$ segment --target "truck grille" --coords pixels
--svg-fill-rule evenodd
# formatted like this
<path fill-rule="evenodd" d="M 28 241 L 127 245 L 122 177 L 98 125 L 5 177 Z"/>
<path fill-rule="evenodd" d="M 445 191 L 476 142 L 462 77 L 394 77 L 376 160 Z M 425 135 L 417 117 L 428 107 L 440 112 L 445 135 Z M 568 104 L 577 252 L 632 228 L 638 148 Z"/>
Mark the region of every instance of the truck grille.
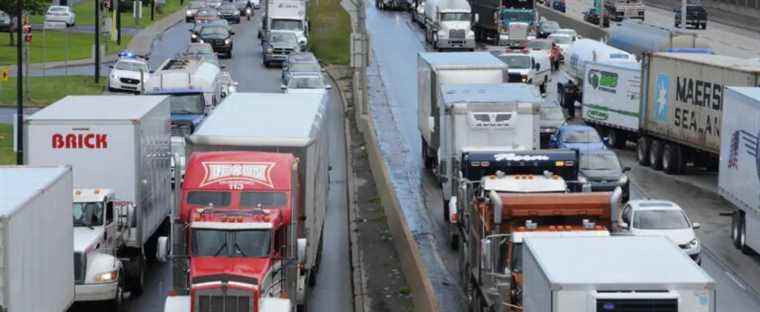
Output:
<path fill-rule="evenodd" d="M 86 257 L 83 253 L 79 252 L 74 252 L 74 264 L 75 284 L 81 284 L 84 282 L 86 271 Z"/>
<path fill-rule="evenodd" d="M 466 34 L 464 29 L 456 29 L 454 30 L 450 30 L 449 35 L 450 39 L 464 39 Z"/>
<path fill-rule="evenodd" d="M 221 290 L 216 289 L 209 292 L 204 292 L 196 296 L 195 312 L 248 312 L 252 311 L 252 299 L 250 295 L 232 290 L 228 290 L 226 294 L 221 293 Z"/>
<path fill-rule="evenodd" d="M 596 311 L 605 312 L 678 312 L 678 306 L 677 299 L 597 299 L 596 307 Z"/>

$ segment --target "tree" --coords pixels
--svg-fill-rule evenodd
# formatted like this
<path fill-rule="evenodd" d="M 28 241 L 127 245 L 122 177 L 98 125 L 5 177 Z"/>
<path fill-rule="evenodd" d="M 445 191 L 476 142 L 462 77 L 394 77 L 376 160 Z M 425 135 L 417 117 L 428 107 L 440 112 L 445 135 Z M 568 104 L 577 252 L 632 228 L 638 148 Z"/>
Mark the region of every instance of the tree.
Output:
<path fill-rule="evenodd" d="M 23 0 L 23 8 L 26 14 L 41 14 L 49 4 L 49 0 Z M 13 18 L 17 16 L 17 0 L 0 0 L 0 9 L 6 13 Z M 15 43 L 13 37 L 14 31 L 16 23 L 14 23 L 9 31 L 9 45 L 13 46 Z"/>

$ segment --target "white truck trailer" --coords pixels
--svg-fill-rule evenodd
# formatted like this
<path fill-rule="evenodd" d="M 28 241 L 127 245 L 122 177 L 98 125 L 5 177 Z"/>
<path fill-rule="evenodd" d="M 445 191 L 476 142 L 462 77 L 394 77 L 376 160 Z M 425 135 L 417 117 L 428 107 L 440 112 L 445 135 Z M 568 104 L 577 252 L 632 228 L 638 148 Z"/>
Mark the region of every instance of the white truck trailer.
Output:
<path fill-rule="evenodd" d="M 439 109 L 439 89 L 442 84 L 495 84 L 507 82 L 508 76 L 508 66 L 488 52 L 448 53 L 431 53 L 419 53 L 417 62 L 418 92 L 418 128 L 421 134 L 423 164 L 428 168 L 432 168 L 438 164 L 437 154 L 440 143 L 440 119 L 435 117 Z"/>
<path fill-rule="evenodd" d="M 0 269 L 0 311 L 67 311 L 74 299 L 74 266 L 72 254 L 73 227 L 71 222 L 72 206 L 72 173 L 70 167 L 59 166 L 57 167 L 0 167 L 0 258 L 2 262 Z"/>
<path fill-rule="evenodd" d="M 435 174 L 441 183 L 442 191 L 444 220 L 454 222 L 450 216 L 456 212 L 456 204 L 449 205 L 450 199 L 457 194 L 460 181 L 459 171 L 462 153 L 482 150 L 517 151 L 538 149 L 540 145 L 540 109 L 543 99 L 535 86 L 519 83 L 505 83 L 501 84 L 444 84 L 439 87 L 439 101 L 438 110 L 434 116 L 440 128 L 437 156 L 439 160 Z M 457 242 L 456 237 L 453 237 L 452 242 Z M 451 231 L 454 235 L 458 231 Z"/>
<path fill-rule="evenodd" d="M 305 274 L 299 278 L 296 305 L 305 305 L 308 298 L 308 289 L 305 285 L 314 283 L 322 247 L 322 237 L 328 193 L 328 154 L 329 140 L 326 126 L 327 118 L 327 99 L 325 95 L 315 94 L 234 93 L 226 98 L 193 135 L 189 137 L 190 144 L 188 148 L 189 153 L 208 151 L 253 151 L 291 153 L 300 159 L 298 169 L 302 178 L 300 182 L 302 194 L 297 195 L 302 199 L 305 210 L 305 225 L 304 234 L 306 238 L 305 261 Z"/>
<path fill-rule="evenodd" d="M 642 82 L 640 124 L 640 133 L 637 150 L 638 163 L 671 174 L 683 173 L 689 164 L 715 171 L 718 167 L 718 160 L 721 141 L 721 117 L 724 106 L 725 90 L 727 86 L 760 86 L 760 63 L 752 60 L 720 55 L 685 53 L 654 53 L 645 55 L 642 61 Z"/>
<path fill-rule="evenodd" d="M 725 94 L 725 105 L 721 125 L 722 138 L 721 136 L 719 179 L 718 185 L 720 194 L 736 208 L 732 218 L 731 237 L 735 246 L 747 254 L 751 250 L 760 253 L 760 198 L 757 193 L 760 188 L 760 88 L 736 87 L 727 87 Z"/>
<path fill-rule="evenodd" d="M 125 290 L 137 295 L 143 291 L 146 258 L 155 260 L 157 237 L 168 230 L 168 218 L 171 208 L 170 162 L 171 154 L 169 126 L 170 120 L 169 103 L 166 96 L 68 96 L 33 114 L 25 122 L 25 163 L 32 165 L 71 165 L 73 170 L 76 202 L 73 217 L 79 218 L 78 212 L 102 216 L 76 223 L 74 238 L 76 280 L 78 301 L 94 301 L 120 299 L 121 289 L 118 279 L 123 278 Z M 101 273 L 114 273 L 106 276 Z"/>
<path fill-rule="evenodd" d="M 424 2 L 425 8 L 425 37 L 427 42 L 433 45 L 434 49 L 438 50 L 451 49 L 463 49 L 473 51 L 475 48 L 475 35 L 472 30 L 471 19 L 472 14 L 470 5 L 467 0 L 428 0 Z"/>
<path fill-rule="evenodd" d="M 539 312 L 585 312 L 608 311 L 633 311 L 645 305 L 649 311 L 686 312 L 716 312 L 716 282 L 673 243 L 665 237 L 622 237 L 581 237 L 525 238 L 521 264 L 524 286 L 522 294 L 524 311 Z"/>
<path fill-rule="evenodd" d="M 306 17 L 306 0 L 264 0 L 264 15 L 262 19 L 260 30 L 258 34 L 259 38 L 268 38 L 268 32 L 273 31 L 281 31 L 294 33 L 298 39 L 298 42 L 304 51 L 308 44 L 309 24 Z"/>
<path fill-rule="evenodd" d="M 687 32 L 681 30 L 661 27 L 645 23 L 642 21 L 625 21 L 617 26 L 610 29 L 610 33 L 607 44 L 619 49 L 624 50 L 635 55 L 640 58 L 646 53 L 659 52 L 674 52 L 676 51 L 702 53 L 711 53 L 712 51 L 708 40 L 695 33 Z"/>
<path fill-rule="evenodd" d="M 638 138 L 640 105 L 641 67 L 636 63 L 624 63 L 592 62 L 587 64 L 582 89 L 582 116 L 585 123 L 592 125 L 598 129 L 602 135 L 607 137 L 609 145 L 619 148 L 624 147 L 628 139 L 635 142 Z"/>

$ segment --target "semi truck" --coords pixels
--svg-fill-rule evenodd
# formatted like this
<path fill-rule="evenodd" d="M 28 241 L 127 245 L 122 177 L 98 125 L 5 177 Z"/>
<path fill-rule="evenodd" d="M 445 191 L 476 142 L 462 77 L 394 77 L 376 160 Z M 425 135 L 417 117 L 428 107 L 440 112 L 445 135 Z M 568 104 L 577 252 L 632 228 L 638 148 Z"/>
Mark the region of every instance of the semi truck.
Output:
<path fill-rule="evenodd" d="M 471 19 L 471 9 L 467 0 L 426 0 L 424 4 L 425 20 L 424 18 L 425 37 L 427 42 L 433 45 L 434 49 L 438 50 L 451 49 L 461 49 L 473 51 L 475 48 L 475 36 L 472 30 Z"/>
<path fill-rule="evenodd" d="M 636 63 L 626 63 L 592 62 L 587 64 L 582 89 L 582 117 L 584 122 L 597 128 L 601 135 L 606 137 L 609 145 L 618 148 L 623 148 L 629 139 L 635 142 L 638 138 L 640 105 L 641 66 Z"/>
<path fill-rule="evenodd" d="M 286 268 L 287 284 L 283 287 L 287 292 L 292 306 L 307 306 L 309 285 L 313 285 L 318 268 L 322 245 L 322 236 L 328 192 L 328 162 L 327 149 L 329 145 L 326 126 L 326 96 L 319 94 L 234 93 L 226 98 L 193 135 L 188 138 L 188 150 L 192 158 L 194 153 L 224 151 L 265 152 L 288 153 L 298 158 L 292 177 L 299 177 L 291 182 L 293 197 L 290 201 L 294 222 L 298 222 L 298 231 L 293 231 L 279 243 L 287 249 L 286 255 L 293 258 L 298 254 L 299 261 L 289 261 Z M 181 216 L 174 216 L 173 221 L 172 254 L 175 283 L 174 287 L 177 293 L 188 294 L 197 281 L 188 276 L 187 244 L 183 231 L 186 226 Z M 242 167 L 231 167 L 217 161 L 214 175 L 197 175 L 196 177 L 214 177 L 219 174 L 222 180 L 232 169 L 257 175 L 253 182 L 271 185 L 267 180 L 275 177 L 272 173 L 254 165 L 250 170 Z M 242 186 L 238 183 L 231 183 L 227 189 L 239 191 Z M 190 165 L 187 165 L 185 183 L 190 187 Z M 176 300 L 191 301 L 190 297 L 185 295 Z M 217 283 L 220 276 L 207 281 Z M 275 125 L 271 121 L 287 121 Z M 204 183 L 198 183 L 201 188 Z"/>
<path fill-rule="evenodd" d="M 646 307 L 646 311 L 701 312 L 716 312 L 717 287 L 716 282 L 670 240 L 661 236 L 617 236 L 613 237 L 531 237 L 524 240 L 521 264 L 523 283 L 522 299 L 524 311 L 539 312 L 584 312 L 607 311 L 633 311 Z"/>
<path fill-rule="evenodd" d="M 299 45 L 303 51 L 308 45 L 309 24 L 306 15 L 306 0 L 264 0 L 264 12 L 258 34 L 258 38 L 269 38 L 269 31 L 277 31 L 290 32 L 295 34 Z"/>
<path fill-rule="evenodd" d="M 727 87 L 725 94 L 725 109 L 722 116 L 721 129 L 720 163 L 718 183 L 719 192 L 723 198 L 730 202 L 735 208 L 731 225 L 731 237 L 734 245 L 746 254 L 753 251 L 760 253 L 760 199 L 757 195 L 760 188 L 760 88 L 736 87 Z"/>
<path fill-rule="evenodd" d="M 570 192 L 572 179 L 577 179 L 578 164 L 577 151 L 565 150 L 539 150 L 526 152 L 472 153 L 463 156 L 462 176 L 475 183 L 461 183 L 460 195 L 462 199 L 461 232 L 459 263 L 465 290 L 472 311 L 511 311 L 522 306 L 523 275 L 522 256 L 524 239 L 533 237 L 608 236 L 612 224 L 611 217 L 618 211 L 622 192 L 618 189 L 613 192 Z"/>
<path fill-rule="evenodd" d="M 473 13 L 473 29 L 476 40 L 480 42 L 485 42 L 492 43 L 496 45 L 509 45 L 518 46 L 531 37 L 536 35 L 537 19 L 537 14 L 535 8 L 535 0 L 469 0 Z"/>
<path fill-rule="evenodd" d="M 119 301 L 123 291 L 129 291 L 135 297 L 143 291 L 146 260 L 155 259 L 158 236 L 168 232 L 168 217 L 171 209 L 170 160 L 171 154 L 169 126 L 170 122 L 169 102 L 166 96 L 112 96 L 68 96 L 37 112 L 25 120 L 25 163 L 34 166 L 66 164 L 72 166 L 74 191 L 73 215 L 74 219 L 74 266 L 77 301 Z"/>
<path fill-rule="evenodd" d="M 436 166 L 435 175 L 441 183 L 443 200 L 443 210 L 444 220 L 451 222 L 452 226 L 456 224 L 456 218 L 450 219 L 453 212 L 449 208 L 449 200 L 456 195 L 459 179 L 459 172 L 457 164 L 461 163 L 461 156 L 463 152 L 487 149 L 508 151 L 538 149 L 540 145 L 540 110 L 543 100 L 535 87 L 529 84 L 444 84 L 439 87 L 439 108 L 433 117 L 440 128 L 437 145 L 436 157 L 439 161 Z M 456 236 L 450 242 L 456 242 Z M 450 233 L 457 234 L 456 230 Z"/>
<path fill-rule="evenodd" d="M 646 10 L 644 4 L 641 0 L 604 0 L 604 5 L 607 13 L 612 21 L 622 21 L 625 19 L 639 19 L 644 22 L 645 16 L 645 12 Z"/>
<path fill-rule="evenodd" d="M 649 24 L 639 21 L 624 21 L 617 26 L 611 29 L 607 44 L 613 47 L 626 51 L 635 55 L 639 58 L 643 57 L 643 53 L 664 52 L 673 52 L 677 51 L 684 52 L 707 53 L 712 53 L 709 41 L 694 33 L 685 32 L 681 30 L 665 28 Z"/>
<path fill-rule="evenodd" d="M 683 173 L 688 164 L 713 170 L 717 169 L 721 138 L 721 121 L 725 95 L 725 88 L 729 86 L 760 86 L 760 64 L 755 61 L 720 55 L 685 53 L 653 53 L 644 55 L 642 63 L 642 84 L 639 135 L 637 151 L 638 163 L 672 174 Z"/>
<path fill-rule="evenodd" d="M 447 53 L 421 52 L 418 56 L 417 65 L 418 89 L 418 128 L 421 135 L 422 157 L 425 168 L 434 168 L 438 163 L 438 153 L 441 127 L 440 120 L 436 116 L 440 110 L 439 87 L 444 84 L 487 84 L 492 83 L 496 84 L 506 82 L 508 77 L 508 66 L 488 52 Z"/>
<path fill-rule="evenodd" d="M 66 311 L 74 301 L 74 261 L 72 243 L 74 235 L 73 224 L 70 220 L 72 213 L 72 172 L 69 166 L 26 167 L 18 166 L 0 166 L 0 257 L 3 261 L 0 271 L 0 311 Z"/>

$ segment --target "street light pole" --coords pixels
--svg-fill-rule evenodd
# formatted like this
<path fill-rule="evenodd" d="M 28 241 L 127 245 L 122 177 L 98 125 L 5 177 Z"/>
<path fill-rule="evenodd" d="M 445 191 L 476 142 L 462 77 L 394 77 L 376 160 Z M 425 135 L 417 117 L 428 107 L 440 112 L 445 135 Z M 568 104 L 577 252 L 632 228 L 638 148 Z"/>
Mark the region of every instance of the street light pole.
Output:
<path fill-rule="evenodd" d="M 687 8 L 687 0 L 682 0 L 681 3 L 681 15 L 680 13 L 681 18 L 679 28 L 686 29 Z"/>
<path fill-rule="evenodd" d="M 96 0 L 95 3 L 95 61 L 94 68 L 95 66 L 94 75 L 94 79 L 96 84 L 98 84 L 100 79 L 100 19 L 100 0 Z"/>
<path fill-rule="evenodd" d="M 111 0 L 115 2 L 116 15 L 116 19 L 117 39 L 117 45 L 121 46 L 121 17 L 120 0 Z"/>
<path fill-rule="evenodd" d="M 17 49 L 17 68 L 16 66 L 17 92 L 16 96 L 17 104 L 17 114 L 16 119 L 17 135 L 16 139 L 17 145 L 17 152 L 16 154 L 18 166 L 23 164 L 23 104 L 23 60 L 22 56 L 23 50 L 23 25 L 22 21 L 23 17 L 23 0 L 16 0 L 17 8 L 17 14 L 16 27 L 17 35 L 16 39 Z"/>

